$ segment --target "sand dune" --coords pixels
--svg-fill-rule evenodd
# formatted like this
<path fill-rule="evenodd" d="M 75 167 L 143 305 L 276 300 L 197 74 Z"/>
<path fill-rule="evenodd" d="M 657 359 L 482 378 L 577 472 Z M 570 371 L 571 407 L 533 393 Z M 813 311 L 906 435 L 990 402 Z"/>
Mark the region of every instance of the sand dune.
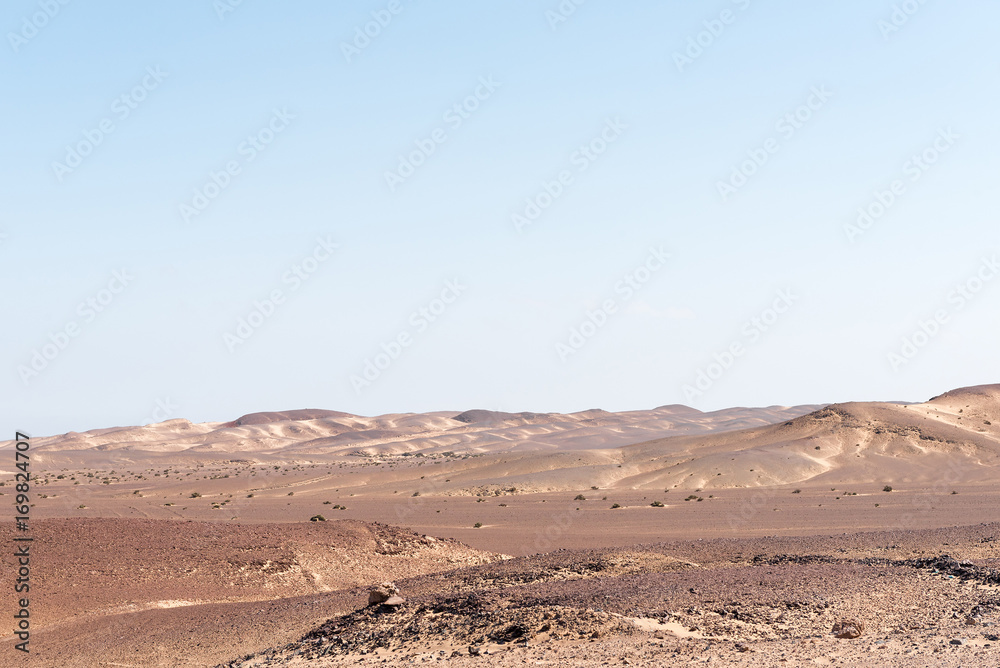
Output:
<path fill-rule="evenodd" d="M 666 406 L 651 410 L 611 413 L 595 409 L 571 414 L 505 413 L 475 409 L 458 413 L 394 414 L 366 417 L 333 411 L 312 409 L 248 414 L 229 422 L 192 423 L 180 418 L 146 426 L 103 429 L 34 439 L 34 447 L 40 451 L 114 450 L 156 452 L 248 452 L 271 453 L 292 449 L 301 454 L 359 454 L 372 455 L 460 450 L 475 453 L 521 449 L 579 449 L 620 446 L 661 436 L 700 433 L 769 424 L 808 413 L 814 406 L 727 409 L 708 414 L 686 407 Z"/>
<path fill-rule="evenodd" d="M 168 456 L 209 462 L 236 455 L 246 462 L 348 463 L 363 468 L 350 479 L 331 482 L 339 486 L 363 486 L 365 493 L 384 493 L 419 478 L 428 495 L 504 494 L 586 489 L 732 489 L 844 480 L 890 484 L 929 482 L 949 470 L 956 481 L 975 482 L 991 478 L 1000 462 L 1000 384 L 954 390 L 923 403 L 845 403 L 821 407 L 734 409 L 705 414 L 682 405 L 619 413 L 591 410 L 570 414 L 508 413 L 474 410 L 459 413 L 393 414 L 369 418 L 331 411 L 308 410 L 249 414 L 230 422 L 194 424 L 180 419 L 143 427 L 98 430 L 33 440 L 36 456 L 54 466 L 85 465 L 99 452 L 107 466 L 137 464 Z M 430 460 L 437 464 L 432 472 L 419 467 Z"/>

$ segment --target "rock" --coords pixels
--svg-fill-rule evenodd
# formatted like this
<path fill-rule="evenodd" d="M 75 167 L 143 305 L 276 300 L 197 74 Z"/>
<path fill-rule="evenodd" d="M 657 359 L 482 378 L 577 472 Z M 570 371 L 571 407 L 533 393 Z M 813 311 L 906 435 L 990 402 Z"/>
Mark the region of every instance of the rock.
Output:
<path fill-rule="evenodd" d="M 393 608 L 401 606 L 405 601 L 405 599 L 397 595 L 395 595 L 390 597 L 382 603 L 383 606 Z"/>
<path fill-rule="evenodd" d="M 469 645 L 468 651 L 470 656 L 480 656 L 482 652 L 480 645 Z"/>
<path fill-rule="evenodd" d="M 749 646 L 743 643 L 736 643 L 734 647 L 737 651 L 742 652 L 747 652 L 751 649 L 750 648 Z"/>
<path fill-rule="evenodd" d="M 369 597 L 368 604 L 372 605 L 384 603 L 392 597 L 398 595 L 399 591 L 398 587 L 393 582 L 385 582 L 374 587 L 369 590 Z"/>
<path fill-rule="evenodd" d="M 831 632 L 838 638 L 845 639 L 852 639 L 860 637 L 864 630 L 864 626 L 862 622 L 855 620 L 848 620 L 844 619 L 835 623 Z"/>
<path fill-rule="evenodd" d="M 958 639 L 953 639 L 949 641 L 949 644 L 954 645 L 961 645 L 963 644 L 962 640 Z"/>
<path fill-rule="evenodd" d="M 973 626 L 979 624 L 981 620 L 975 616 L 970 616 L 965 617 L 965 624 L 969 626 Z"/>

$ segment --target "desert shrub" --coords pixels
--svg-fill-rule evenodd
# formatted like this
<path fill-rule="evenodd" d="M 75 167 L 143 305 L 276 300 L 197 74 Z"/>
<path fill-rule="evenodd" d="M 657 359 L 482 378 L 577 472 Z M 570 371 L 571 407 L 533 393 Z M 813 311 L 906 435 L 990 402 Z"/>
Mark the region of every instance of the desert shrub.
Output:
<path fill-rule="evenodd" d="M 663 503 L 659 501 L 655 501 L 650 504 L 653 507 L 664 507 Z"/>
<path fill-rule="evenodd" d="M 893 488 L 889 485 L 887 485 L 883 487 L 883 491 L 886 492 L 892 492 L 893 490 Z"/>
<path fill-rule="evenodd" d="M 582 501 L 586 500 L 586 498 L 583 494 L 579 494 L 573 499 L 578 501 Z"/>
<path fill-rule="evenodd" d="M 616 509 L 621 508 L 620 504 L 616 503 L 614 503 L 611 507 L 611 509 Z"/>
<path fill-rule="evenodd" d="M 472 526 L 475 528 L 480 528 L 482 527 L 482 523 L 478 522 L 477 522 Z"/>

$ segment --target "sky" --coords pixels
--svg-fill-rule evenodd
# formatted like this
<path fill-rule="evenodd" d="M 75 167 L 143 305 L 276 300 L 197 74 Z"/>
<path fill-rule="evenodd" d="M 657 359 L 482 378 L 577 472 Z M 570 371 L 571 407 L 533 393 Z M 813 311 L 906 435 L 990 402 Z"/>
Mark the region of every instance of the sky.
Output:
<path fill-rule="evenodd" d="M 0 269 L 4 314 L 0 433 L 43 435 L 172 419 L 229 420 L 253 411 L 324 408 L 366 415 L 480 408 L 510 411 L 634 410 L 679 403 L 705 409 L 864 400 L 922 401 L 955 387 L 1000 382 L 1000 267 L 995 195 L 1000 139 L 997 121 L 1000 5 L 986 0 L 846 0 L 836 3 L 748 0 L 700 2 L 510 0 L 481 2 L 185 0 L 164 3 L 52 0 L 9 0 L 0 16 L 0 112 L 5 120 L 0 185 Z"/>

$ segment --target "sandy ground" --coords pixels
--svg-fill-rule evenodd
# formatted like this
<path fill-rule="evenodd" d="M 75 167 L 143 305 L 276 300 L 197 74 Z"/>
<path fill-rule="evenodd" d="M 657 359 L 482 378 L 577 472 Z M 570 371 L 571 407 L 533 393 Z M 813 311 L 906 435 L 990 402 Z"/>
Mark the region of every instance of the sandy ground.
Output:
<path fill-rule="evenodd" d="M 826 407 L 741 409 L 706 415 L 677 406 L 631 413 L 501 414 L 482 411 L 364 418 L 326 411 L 255 414 L 227 423 L 195 425 L 179 419 L 143 428 L 111 429 L 32 440 L 32 654 L 14 653 L 14 636 L 0 639 L 0 665 L 50 666 L 387 665 L 446 662 L 453 665 L 787 665 L 994 666 L 1000 610 L 997 508 L 1000 497 L 1000 385 L 952 391 L 923 404 L 843 404 Z M 14 469 L 0 472 L 1 537 L 13 545 Z M 394 609 L 367 605 L 370 586 L 395 581 L 406 603 Z M 843 620 L 864 627 L 858 638 L 836 638 L 833 625 Z M 0 588 L 0 610 L 14 612 L 17 602 L 12 586 Z M 5 572 L 15 572 L 12 548 L 3 557 Z"/>

